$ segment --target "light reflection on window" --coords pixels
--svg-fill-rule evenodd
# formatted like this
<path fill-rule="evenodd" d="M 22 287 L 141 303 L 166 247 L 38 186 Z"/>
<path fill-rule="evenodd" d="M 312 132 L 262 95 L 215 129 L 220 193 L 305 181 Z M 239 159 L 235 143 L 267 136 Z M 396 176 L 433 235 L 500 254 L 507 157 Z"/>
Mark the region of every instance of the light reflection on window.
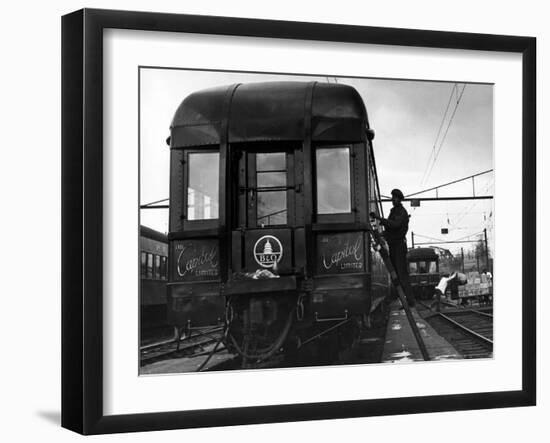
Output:
<path fill-rule="evenodd" d="M 188 156 L 188 179 L 187 202 L 187 220 L 197 220 L 214 219 L 218 218 L 219 209 L 218 204 L 219 200 L 218 196 L 219 188 L 219 153 L 190 153 Z"/>
<path fill-rule="evenodd" d="M 351 212 L 351 194 L 349 147 L 343 147 L 341 148 L 317 148 L 316 153 L 317 193 L 317 212 L 320 214 L 330 214 L 347 213 Z"/>

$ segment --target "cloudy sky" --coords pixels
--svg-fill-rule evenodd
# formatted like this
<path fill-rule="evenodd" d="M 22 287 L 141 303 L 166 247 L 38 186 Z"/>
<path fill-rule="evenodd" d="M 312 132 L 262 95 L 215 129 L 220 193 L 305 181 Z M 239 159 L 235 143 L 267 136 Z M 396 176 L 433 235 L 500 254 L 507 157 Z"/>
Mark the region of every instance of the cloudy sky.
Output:
<path fill-rule="evenodd" d="M 235 83 L 287 80 L 333 82 L 348 84 L 356 88 L 366 104 L 371 126 L 375 131 L 374 147 L 381 193 L 386 196 L 397 186 L 407 195 L 493 168 L 493 87 L 489 85 L 456 83 L 397 80 L 274 75 L 143 68 L 140 72 L 140 143 L 141 191 L 140 200 L 142 204 L 168 198 L 169 150 L 165 142 L 173 115 L 181 101 L 192 92 L 210 87 Z M 405 206 L 411 215 L 410 232 L 414 232 L 416 242 L 432 239 L 457 240 L 478 233 L 487 227 L 490 249 L 493 243 L 492 227 L 494 219 L 491 200 L 423 202 L 419 208 L 410 208 L 407 202 Z M 141 223 L 164 233 L 168 228 L 168 210 L 141 210 Z M 472 195 L 472 180 L 441 189 L 438 196 Z M 476 195 L 493 194 L 493 173 L 475 178 Z M 443 245 L 454 252 L 467 244 Z M 441 228 L 449 228 L 449 234 L 441 235 Z M 384 210 L 387 216 L 391 205 L 385 205 Z M 434 191 L 421 196 L 435 197 Z"/>

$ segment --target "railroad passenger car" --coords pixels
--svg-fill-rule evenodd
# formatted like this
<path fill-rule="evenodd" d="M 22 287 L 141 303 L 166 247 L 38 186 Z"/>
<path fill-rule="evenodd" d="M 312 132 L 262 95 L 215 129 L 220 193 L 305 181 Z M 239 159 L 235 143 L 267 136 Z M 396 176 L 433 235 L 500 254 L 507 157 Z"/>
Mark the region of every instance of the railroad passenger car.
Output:
<path fill-rule="evenodd" d="M 225 346 L 251 361 L 262 361 L 282 351 L 295 355 L 301 352 L 335 352 L 352 344 L 361 325 L 369 323 L 372 308 L 388 291 L 388 277 L 383 264 L 371 249 L 369 212 L 382 213 L 372 142 L 374 132 L 370 129 L 364 101 L 354 88 L 346 85 L 314 82 L 270 82 L 230 85 L 196 92 L 185 98 L 175 113 L 168 142 L 171 148 L 168 310 L 170 323 L 185 331 L 217 324 L 224 325 L 227 331 Z"/>
<path fill-rule="evenodd" d="M 431 299 L 434 293 L 434 289 L 439 282 L 441 277 L 439 269 L 439 255 L 431 248 L 415 248 L 409 250 L 407 256 L 411 286 L 416 297 L 422 299 Z"/>
<path fill-rule="evenodd" d="M 166 292 L 167 274 L 168 267 L 167 263 L 168 257 L 168 240 L 166 235 L 145 226 L 140 226 L 140 236 L 139 240 L 140 256 L 140 318 L 142 338 L 146 338 L 150 334 L 157 332 L 161 328 L 166 328 L 169 326 L 167 320 Z"/>

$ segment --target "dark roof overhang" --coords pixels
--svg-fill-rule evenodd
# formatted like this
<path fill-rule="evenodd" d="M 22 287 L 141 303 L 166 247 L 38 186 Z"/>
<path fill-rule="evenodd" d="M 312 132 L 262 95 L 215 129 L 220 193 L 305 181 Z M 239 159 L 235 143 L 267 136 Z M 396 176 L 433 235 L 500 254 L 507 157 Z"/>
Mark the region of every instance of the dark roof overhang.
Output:
<path fill-rule="evenodd" d="M 305 130 L 310 129 L 312 141 L 333 142 L 360 142 L 365 140 L 368 118 L 362 98 L 354 88 L 348 85 L 311 82 L 267 82 L 224 86 L 195 92 L 184 99 L 178 108 L 172 121 L 170 143 L 171 148 L 218 145 L 222 137 L 222 131 L 227 130 L 227 142 L 232 143 L 267 141 L 302 140 L 306 138 Z"/>

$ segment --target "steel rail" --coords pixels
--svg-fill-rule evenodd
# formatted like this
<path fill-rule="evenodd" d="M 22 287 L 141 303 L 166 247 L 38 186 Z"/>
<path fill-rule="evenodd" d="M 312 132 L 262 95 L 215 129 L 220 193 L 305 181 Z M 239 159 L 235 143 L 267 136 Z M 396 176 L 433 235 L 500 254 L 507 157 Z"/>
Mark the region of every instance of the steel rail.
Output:
<path fill-rule="evenodd" d="M 194 330 L 191 332 L 199 332 L 195 335 L 191 335 L 180 339 L 179 342 L 185 344 L 186 340 L 193 338 L 197 338 L 204 335 L 208 336 L 212 336 L 212 333 L 218 332 L 223 330 L 223 327 L 215 327 L 211 329 L 205 329 L 204 331 L 198 330 Z M 161 341 L 152 343 L 145 345 L 140 346 L 140 351 L 144 351 L 171 344 L 178 344 L 178 338 L 171 338 Z M 217 336 L 213 339 L 217 340 Z"/>
<path fill-rule="evenodd" d="M 179 349 L 172 347 L 162 351 L 163 345 L 158 345 L 159 351 L 155 353 L 154 348 L 150 348 L 147 350 L 151 350 L 151 354 L 140 355 L 140 363 L 147 362 L 151 360 L 156 360 L 171 355 L 175 355 L 183 353 L 197 347 L 203 347 L 216 342 L 219 338 L 207 337 L 200 337 L 201 339 L 197 341 L 185 343 Z M 140 349 L 140 354 L 144 351 L 141 347 Z M 187 357 L 193 357 L 197 356 L 193 354 Z M 170 344 L 168 342 L 165 346 Z M 173 341 L 172 344 L 176 344 Z"/>
<path fill-rule="evenodd" d="M 491 314 L 476 310 L 472 309 L 470 309 L 466 311 L 473 312 L 479 315 L 484 316 L 491 318 L 493 318 L 493 315 Z"/>
<path fill-rule="evenodd" d="M 173 338 L 162 341 L 151 343 L 146 345 L 140 346 L 140 351 L 144 351 L 171 344 L 175 344 L 177 341 L 177 339 Z"/>
<path fill-rule="evenodd" d="M 309 343 L 338 328 L 342 326 L 350 321 L 350 319 L 345 319 L 313 336 L 304 341 L 299 344 L 298 349 L 299 349 Z"/>
<path fill-rule="evenodd" d="M 446 315 L 442 313 L 438 313 L 439 317 L 440 316 L 452 324 L 456 326 L 460 329 L 477 338 L 488 344 L 493 345 L 493 341 L 486 337 L 468 328 L 462 324 L 454 320 Z"/>

